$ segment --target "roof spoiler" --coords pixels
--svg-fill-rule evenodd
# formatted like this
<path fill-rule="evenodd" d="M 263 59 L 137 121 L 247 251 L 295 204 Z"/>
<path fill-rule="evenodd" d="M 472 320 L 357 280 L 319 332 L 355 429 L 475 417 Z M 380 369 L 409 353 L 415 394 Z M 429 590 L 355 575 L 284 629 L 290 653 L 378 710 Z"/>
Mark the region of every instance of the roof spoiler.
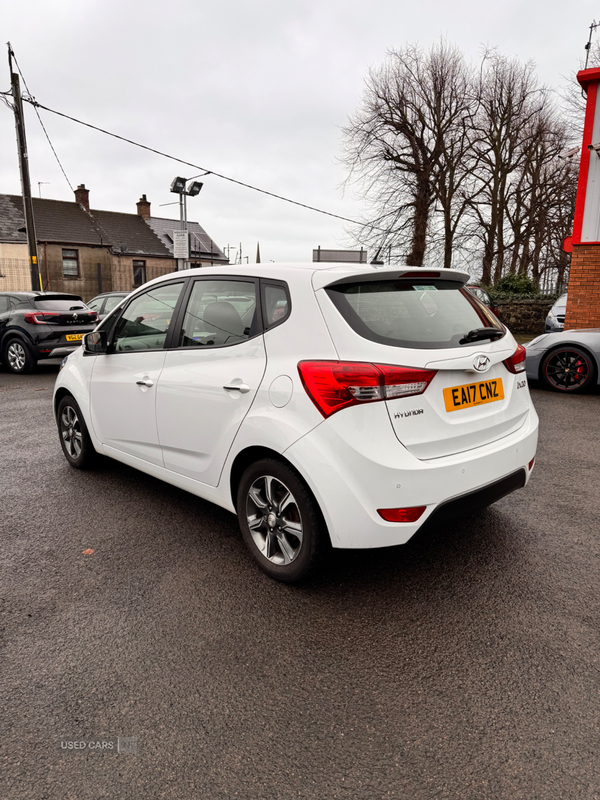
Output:
<path fill-rule="evenodd" d="M 349 269 L 341 276 L 339 270 L 325 270 L 316 272 L 312 278 L 314 290 L 330 286 L 346 283 L 362 283 L 405 279 L 426 281 L 437 279 L 458 282 L 461 286 L 466 284 L 471 277 L 469 273 L 458 270 L 442 268 L 438 270 L 409 267 L 402 269 L 379 269 L 362 272 Z"/>

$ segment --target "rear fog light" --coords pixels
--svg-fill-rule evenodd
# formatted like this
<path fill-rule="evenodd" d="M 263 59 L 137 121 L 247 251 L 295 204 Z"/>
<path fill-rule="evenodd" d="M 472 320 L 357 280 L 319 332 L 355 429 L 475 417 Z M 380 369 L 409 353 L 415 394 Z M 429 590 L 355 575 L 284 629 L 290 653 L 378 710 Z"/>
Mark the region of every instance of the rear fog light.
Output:
<path fill-rule="evenodd" d="M 427 506 L 421 506 L 419 507 L 389 509 L 378 509 L 378 514 L 385 520 L 389 522 L 406 523 L 411 523 L 416 521 L 421 517 Z"/>

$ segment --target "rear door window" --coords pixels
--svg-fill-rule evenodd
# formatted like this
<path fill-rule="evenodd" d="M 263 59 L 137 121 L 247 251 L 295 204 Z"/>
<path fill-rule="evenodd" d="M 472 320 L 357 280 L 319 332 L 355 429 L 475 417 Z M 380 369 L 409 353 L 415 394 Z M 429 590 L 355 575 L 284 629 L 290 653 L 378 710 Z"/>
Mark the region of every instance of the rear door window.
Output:
<path fill-rule="evenodd" d="M 87 305 L 90 309 L 100 314 L 101 313 L 101 309 L 106 298 L 102 297 L 89 301 Z"/>
<path fill-rule="evenodd" d="M 325 290 L 338 310 L 353 330 L 365 338 L 381 344 L 410 348 L 429 349 L 458 347 L 467 333 L 476 329 L 487 328 L 499 330 L 497 321 L 487 308 L 456 281 L 417 278 L 413 279 L 345 283 L 329 287 Z"/>
<path fill-rule="evenodd" d="M 194 282 L 185 313 L 179 340 L 179 347 L 219 347 L 233 345 L 243 341 L 260 332 L 258 321 L 257 298 L 257 282 L 251 281 L 216 279 L 199 279 Z"/>

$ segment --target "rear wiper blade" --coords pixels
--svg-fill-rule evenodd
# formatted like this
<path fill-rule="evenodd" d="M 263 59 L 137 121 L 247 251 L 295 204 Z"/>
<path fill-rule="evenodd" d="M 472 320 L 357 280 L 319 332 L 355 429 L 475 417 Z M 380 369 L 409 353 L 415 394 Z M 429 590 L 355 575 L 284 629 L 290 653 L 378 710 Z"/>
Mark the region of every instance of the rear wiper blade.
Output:
<path fill-rule="evenodd" d="M 464 344 L 486 339 L 496 339 L 501 337 L 504 335 L 504 331 L 497 328 L 479 328 L 470 331 L 461 339 L 459 340 L 459 344 Z"/>

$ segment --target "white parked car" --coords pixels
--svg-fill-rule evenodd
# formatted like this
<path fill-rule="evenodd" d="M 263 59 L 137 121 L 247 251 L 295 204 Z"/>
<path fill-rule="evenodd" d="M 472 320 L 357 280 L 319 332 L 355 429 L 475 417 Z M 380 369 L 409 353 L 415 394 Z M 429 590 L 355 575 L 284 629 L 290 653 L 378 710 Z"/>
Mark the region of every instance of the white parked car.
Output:
<path fill-rule="evenodd" d="M 65 360 L 55 386 L 54 407 L 63 452 L 72 466 L 83 469 L 97 452 L 123 462 L 237 513 L 243 537 L 258 564 L 274 578 L 292 583 L 311 571 L 327 548 L 373 548 L 406 543 L 424 523 L 440 524 L 451 514 L 467 515 L 528 483 L 536 453 L 538 422 L 525 379 L 525 350 L 483 305 L 464 288 L 468 274 L 453 270 L 396 269 L 311 263 L 232 266 L 196 269 L 164 276 L 146 284 L 84 337 L 83 346 Z"/>

